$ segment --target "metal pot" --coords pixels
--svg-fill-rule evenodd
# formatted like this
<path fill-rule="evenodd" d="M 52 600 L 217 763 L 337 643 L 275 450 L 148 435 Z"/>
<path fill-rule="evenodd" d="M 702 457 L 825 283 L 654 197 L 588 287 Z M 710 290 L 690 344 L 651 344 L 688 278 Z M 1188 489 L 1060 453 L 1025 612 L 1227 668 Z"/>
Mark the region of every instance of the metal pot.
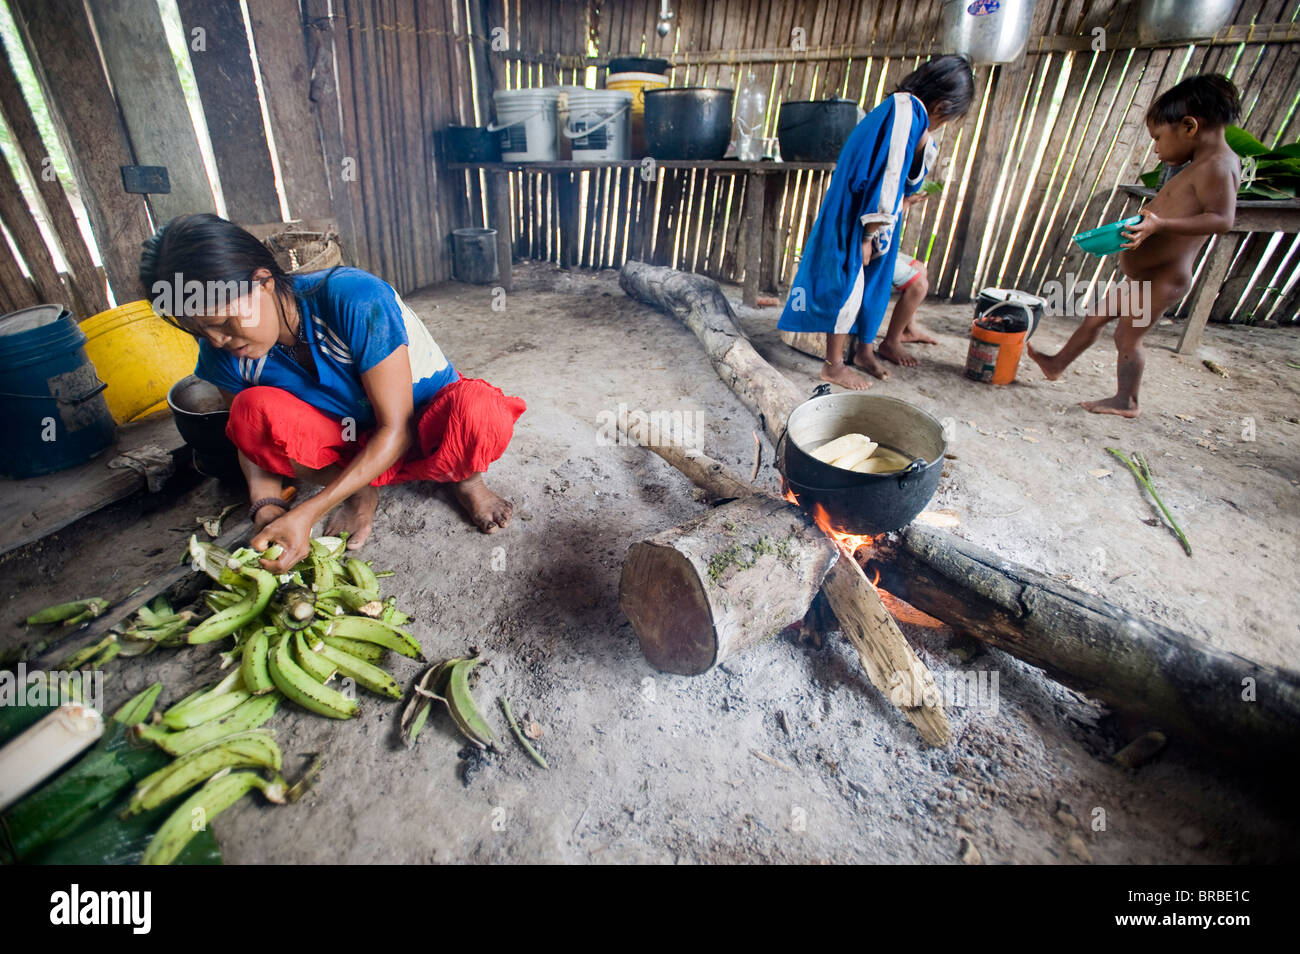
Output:
<path fill-rule="evenodd" d="M 855 393 L 829 394 L 825 384 L 791 413 L 777 449 L 777 467 L 802 508 L 810 511 L 820 505 L 834 529 L 856 534 L 877 534 L 902 528 L 926 507 L 938 486 L 946 446 L 942 426 L 933 416 L 905 402 L 891 398 Z M 914 459 L 907 469 L 894 474 L 857 473 L 820 462 L 810 453 L 833 438 L 854 432 L 868 434 L 872 440 Z"/>
<path fill-rule="evenodd" d="M 1157 43 L 1171 41 L 1184 41 L 1208 38 L 1232 21 L 1236 0 L 1141 0 L 1138 11 L 1138 30 L 1141 41 L 1145 43 Z"/>
<path fill-rule="evenodd" d="M 939 47 L 947 52 L 967 54 L 974 62 L 989 64 L 1014 62 L 1025 53 L 1036 0 L 945 0 L 941 9 Z"/>
<path fill-rule="evenodd" d="M 721 160 L 731 139 L 733 89 L 724 88 L 681 87 L 645 91 L 645 132 L 650 157 L 661 160 Z"/>
<path fill-rule="evenodd" d="M 168 391 L 167 398 L 178 432 L 192 449 L 194 467 L 200 474 L 233 481 L 241 474 L 236 447 L 226 434 L 229 412 L 219 391 L 214 385 L 194 375 L 189 375 L 176 382 Z"/>
<path fill-rule="evenodd" d="M 857 103 L 847 100 L 829 99 L 824 101 L 790 102 L 782 104 L 778 118 L 777 131 L 783 161 L 829 162 L 837 159 L 843 147 L 862 115 Z"/>

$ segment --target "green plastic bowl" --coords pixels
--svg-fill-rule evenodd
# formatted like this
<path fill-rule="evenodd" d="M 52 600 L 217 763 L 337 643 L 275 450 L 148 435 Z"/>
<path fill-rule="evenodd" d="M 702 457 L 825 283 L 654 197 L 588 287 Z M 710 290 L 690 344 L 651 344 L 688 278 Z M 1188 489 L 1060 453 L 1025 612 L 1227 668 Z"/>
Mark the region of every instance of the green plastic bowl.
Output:
<path fill-rule="evenodd" d="M 1103 256 L 1121 251 L 1125 240 L 1122 233 L 1141 222 L 1142 216 L 1136 215 L 1073 235 L 1073 241 L 1085 251 L 1098 256 Z"/>

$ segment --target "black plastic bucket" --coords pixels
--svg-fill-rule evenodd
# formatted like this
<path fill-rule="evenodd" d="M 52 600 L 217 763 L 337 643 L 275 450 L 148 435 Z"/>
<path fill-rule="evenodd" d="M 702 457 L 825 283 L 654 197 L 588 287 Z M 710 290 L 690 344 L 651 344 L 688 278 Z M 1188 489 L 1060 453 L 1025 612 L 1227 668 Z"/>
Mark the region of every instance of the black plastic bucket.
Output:
<path fill-rule="evenodd" d="M 484 127 L 458 126 L 447 126 L 444 135 L 444 144 L 445 154 L 449 162 L 472 163 L 501 162 L 501 154 L 499 136 Z"/>
<path fill-rule="evenodd" d="M 778 117 L 777 130 L 782 159 L 786 161 L 825 162 L 835 161 L 859 120 L 859 108 L 855 102 L 844 100 L 805 101 L 783 103 Z"/>
<path fill-rule="evenodd" d="M 633 72 L 664 74 L 669 72 L 671 65 L 668 60 L 663 59 L 632 57 L 620 57 L 610 61 L 608 68 L 610 74 Z"/>
<path fill-rule="evenodd" d="M 658 160 L 721 160 L 726 152 L 731 134 L 733 89 L 724 88 L 681 87 L 645 91 L 645 131 L 649 155 Z"/>
<path fill-rule="evenodd" d="M 466 228 L 453 230 L 453 253 L 455 276 L 458 281 L 474 284 L 492 284 L 498 280 L 497 233 L 495 229 L 483 228 Z"/>

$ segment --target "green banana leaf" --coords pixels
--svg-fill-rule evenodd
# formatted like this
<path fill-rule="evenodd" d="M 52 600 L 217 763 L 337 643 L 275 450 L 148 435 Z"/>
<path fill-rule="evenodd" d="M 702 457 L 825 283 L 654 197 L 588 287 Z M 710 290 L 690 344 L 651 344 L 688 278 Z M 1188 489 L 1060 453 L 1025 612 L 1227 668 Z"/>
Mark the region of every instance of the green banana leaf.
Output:
<path fill-rule="evenodd" d="M 128 790 L 106 810 L 93 815 L 64 837 L 50 843 L 27 860 L 32 864 L 47 865 L 133 865 L 139 863 L 156 830 L 176 808 L 176 804 L 169 803 L 149 811 L 123 819 L 119 817 L 129 804 L 132 793 Z M 222 865 L 220 849 L 210 826 L 195 835 L 173 863 L 183 865 Z"/>
<path fill-rule="evenodd" d="M 75 691 L 69 694 L 69 698 L 60 698 L 59 694 L 60 688 L 74 688 L 65 682 L 61 684 L 54 679 L 49 690 L 49 698 L 44 705 L 9 704 L 0 705 L 0 746 L 2 746 L 34 724 L 47 714 L 65 702 L 78 701 Z"/>
<path fill-rule="evenodd" d="M 170 756 L 152 744 L 142 746 L 127 739 L 127 726 L 110 720 L 102 737 L 77 761 L 53 779 L 9 808 L 0 818 L 16 860 L 25 860 L 43 845 L 66 834 L 91 816 L 101 811 L 136 781 L 170 762 Z"/>
<path fill-rule="evenodd" d="M 1142 184 L 1149 188 L 1158 188 L 1162 166 L 1158 165 L 1155 169 L 1141 175 L 1139 178 Z"/>
<path fill-rule="evenodd" d="M 129 802 L 133 783 L 168 763 L 171 757 L 155 746 L 133 742 L 127 732 L 132 724 L 147 720 L 162 687 L 156 682 L 120 707 L 106 723 L 104 734 L 86 753 L 0 815 L 0 861 L 49 864 L 122 864 L 137 863 L 157 827 L 166 819 L 168 806 L 124 820 L 118 817 Z M 220 864 L 220 850 L 209 830 L 194 838 L 175 863 Z M 59 702 L 49 706 L 22 707 L 32 711 L 15 715 L 0 707 L 0 715 L 11 716 L 12 723 L 33 723 Z"/>
<path fill-rule="evenodd" d="M 1239 197 L 1269 200 L 1284 200 L 1296 198 L 1297 194 L 1296 189 L 1285 190 L 1256 180 L 1250 185 L 1242 188 L 1239 193 Z"/>
<path fill-rule="evenodd" d="M 1229 125 L 1224 131 L 1225 139 L 1231 148 L 1240 156 L 1259 156 L 1270 152 L 1269 148 L 1262 143 L 1247 131 L 1237 126 Z"/>

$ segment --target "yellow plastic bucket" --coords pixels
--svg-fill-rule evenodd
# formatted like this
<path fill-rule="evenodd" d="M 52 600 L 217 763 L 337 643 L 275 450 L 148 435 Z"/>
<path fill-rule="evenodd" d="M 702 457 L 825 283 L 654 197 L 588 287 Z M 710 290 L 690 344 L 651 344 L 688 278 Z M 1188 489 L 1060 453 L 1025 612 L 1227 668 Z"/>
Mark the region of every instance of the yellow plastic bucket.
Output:
<path fill-rule="evenodd" d="M 649 151 L 644 132 L 645 91 L 668 88 L 668 77 L 662 74 L 634 72 L 608 74 L 605 84 L 606 89 L 632 93 L 630 133 L 629 138 L 629 157 L 636 159 L 645 157 Z"/>
<path fill-rule="evenodd" d="M 156 315 L 147 299 L 125 304 L 85 319 L 79 325 L 87 337 L 86 352 L 107 387 L 104 393 L 110 413 L 118 424 L 140 419 L 167 409 L 166 395 L 172 384 L 193 372 L 198 356 L 198 343 L 192 336 L 172 326 Z"/>

